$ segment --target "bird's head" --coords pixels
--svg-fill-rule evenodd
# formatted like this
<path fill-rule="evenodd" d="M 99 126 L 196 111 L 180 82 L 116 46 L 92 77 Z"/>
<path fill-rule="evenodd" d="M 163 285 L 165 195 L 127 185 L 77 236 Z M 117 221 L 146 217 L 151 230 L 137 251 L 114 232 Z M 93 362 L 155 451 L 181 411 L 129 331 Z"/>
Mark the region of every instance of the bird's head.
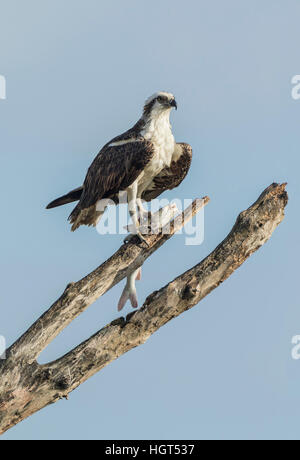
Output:
<path fill-rule="evenodd" d="M 177 103 L 173 94 L 161 91 L 154 94 L 147 99 L 144 106 L 144 116 L 149 117 L 155 116 L 159 116 L 167 111 L 170 112 L 171 109 L 174 108 L 177 110 Z"/>

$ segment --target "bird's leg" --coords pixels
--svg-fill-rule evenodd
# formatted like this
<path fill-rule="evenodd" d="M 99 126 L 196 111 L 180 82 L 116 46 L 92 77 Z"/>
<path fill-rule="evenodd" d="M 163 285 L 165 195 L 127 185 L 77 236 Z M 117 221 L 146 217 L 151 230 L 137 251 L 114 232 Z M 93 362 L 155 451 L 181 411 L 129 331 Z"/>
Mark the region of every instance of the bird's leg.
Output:
<path fill-rule="evenodd" d="M 122 309 L 125 305 L 128 299 L 129 299 L 133 308 L 137 308 L 138 306 L 137 294 L 136 292 L 135 281 L 141 279 L 141 267 L 140 267 L 132 273 L 127 277 L 127 281 L 124 289 L 120 298 L 118 305 L 118 311 L 121 311 Z"/>
<path fill-rule="evenodd" d="M 136 200 L 140 218 L 140 222 L 141 224 L 146 223 L 144 224 L 148 225 L 149 217 L 151 220 L 152 213 L 146 209 L 144 208 L 142 199 L 141 198 L 137 198 L 137 200 Z"/>
<path fill-rule="evenodd" d="M 133 223 L 134 229 L 135 234 L 139 237 L 141 241 L 143 241 L 148 245 L 147 241 L 145 239 L 141 233 L 140 228 L 140 224 L 137 215 L 137 181 L 135 181 L 132 185 L 132 186 L 128 188 L 127 193 L 128 191 L 128 205 L 129 213 Z"/>

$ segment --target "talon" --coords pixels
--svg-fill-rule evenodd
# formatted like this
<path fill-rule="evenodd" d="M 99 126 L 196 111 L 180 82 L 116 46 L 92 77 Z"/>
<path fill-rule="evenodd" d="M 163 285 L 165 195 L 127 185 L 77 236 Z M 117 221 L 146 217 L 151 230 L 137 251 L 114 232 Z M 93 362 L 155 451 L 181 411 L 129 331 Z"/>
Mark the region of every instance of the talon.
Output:
<path fill-rule="evenodd" d="M 130 234 L 126 236 L 123 241 L 125 243 L 123 244 L 127 244 L 133 239 L 134 235 Z"/>
<path fill-rule="evenodd" d="M 136 234 L 142 243 L 144 242 L 147 246 L 148 247 L 150 247 L 150 245 L 145 238 L 140 232 L 137 232 Z"/>

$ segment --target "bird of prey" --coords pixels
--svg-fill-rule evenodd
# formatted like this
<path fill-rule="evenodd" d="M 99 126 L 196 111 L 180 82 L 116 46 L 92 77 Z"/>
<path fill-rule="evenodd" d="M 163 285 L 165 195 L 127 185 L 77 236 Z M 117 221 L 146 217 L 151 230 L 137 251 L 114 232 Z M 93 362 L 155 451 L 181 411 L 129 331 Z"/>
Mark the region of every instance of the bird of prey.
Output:
<path fill-rule="evenodd" d="M 108 199 L 118 205 L 120 192 L 127 192 L 127 198 L 129 211 L 136 234 L 144 242 L 144 238 L 140 230 L 140 224 L 149 213 L 144 209 L 142 201 L 148 202 L 156 198 L 166 190 L 170 190 L 178 186 L 186 176 L 190 168 L 192 157 L 192 147 L 186 143 L 176 143 L 173 136 L 169 118 L 172 107 L 177 109 L 177 104 L 175 98 L 171 93 L 163 92 L 158 92 L 147 99 L 144 105 L 142 116 L 132 128 L 108 142 L 100 151 L 88 170 L 83 186 L 75 189 L 50 203 L 46 209 L 53 208 L 73 202 L 78 200 L 78 203 L 70 215 L 69 220 L 72 225 L 71 230 L 76 230 L 80 225 L 96 226 L 104 212 L 106 207 L 102 202 Z M 135 281 L 141 277 L 141 268 L 129 275 L 118 305 L 118 310 L 121 310 L 129 298 L 133 308 L 137 307 L 138 303 L 136 294 Z"/>
<path fill-rule="evenodd" d="M 145 241 L 139 229 L 140 225 L 138 217 L 144 218 L 147 212 L 144 208 L 142 202 L 151 200 L 159 196 L 163 192 L 177 187 L 185 177 L 190 167 L 192 156 L 192 147 L 188 144 L 175 142 L 169 119 L 172 107 L 177 109 L 176 99 L 171 93 L 163 92 L 157 92 L 146 100 L 142 116 L 132 128 L 108 142 L 100 151 L 89 168 L 83 186 L 75 189 L 63 196 L 51 202 L 47 207 L 48 209 L 67 204 L 75 201 L 79 201 L 69 216 L 72 232 L 82 225 L 96 226 L 105 210 L 100 204 L 102 199 L 109 199 L 118 204 L 118 193 L 126 190 L 129 211 L 132 221 L 140 240 Z"/>

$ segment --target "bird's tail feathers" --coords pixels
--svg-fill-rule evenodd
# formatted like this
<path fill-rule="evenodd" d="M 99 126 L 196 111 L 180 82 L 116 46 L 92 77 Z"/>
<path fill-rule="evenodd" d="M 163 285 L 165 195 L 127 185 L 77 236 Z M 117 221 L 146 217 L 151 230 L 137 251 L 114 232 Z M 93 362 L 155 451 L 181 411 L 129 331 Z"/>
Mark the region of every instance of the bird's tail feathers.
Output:
<path fill-rule="evenodd" d="M 118 311 L 121 311 L 125 305 L 128 300 L 130 300 L 131 305 L 135 310 L 138 306 L 138 301 L 135 283 L 136 280 L 141 280 L 141 267 L 140 267 L 132 273 L 127 277 L 127 281 L 124 289 L 120 298 L 118 305 Z"/>
<path fill-rule="evenodd" d="M 81 225 L 92 226 L 96 227 L 99 222 L 105 211 L 107 206 L 102 206 L 104 207 L 98 210 L 97 205 L 98 204 L 82 209 L 79 202 L 70 215 L 68 219 L 72 225 L 71 232 L 77 230 Z"/>
<path fill-rule="evenodd" d="M 128 299 L 130 302 L 133 308 L 137 308 L 138 306 L 138 301 L 137 296 L 136 289 L 132 289 L 130 290 L 126 287 L 125 287 L 120 298 L 118 305 L 118 311 L 121 311 L 125 305 Z"/>
<path fill-rule="evenodd" d="M 47 205 L 46 209 L 50 209 L 64 205 L 75 201 L 79 201 L 81 197 L 83 189 L 83 187 L 82 186 L 78 188 L 73 190 L 66 194 L 56 199 Z"/>

